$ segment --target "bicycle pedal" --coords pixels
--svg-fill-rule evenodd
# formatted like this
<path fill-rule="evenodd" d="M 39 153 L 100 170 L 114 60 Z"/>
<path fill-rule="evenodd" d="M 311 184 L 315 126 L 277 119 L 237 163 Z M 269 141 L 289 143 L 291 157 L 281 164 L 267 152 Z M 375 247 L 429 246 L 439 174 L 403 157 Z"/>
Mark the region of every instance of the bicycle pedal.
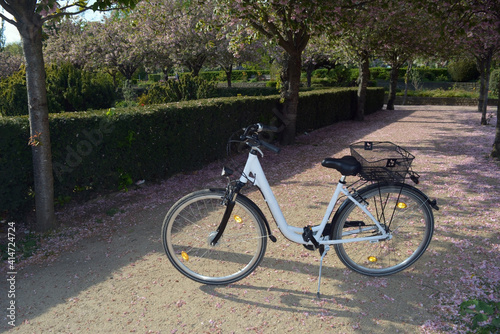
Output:
<path fill-rule="evenodd" d="M 312 228 L 311 226 L 307 226 L 302 230 L 304 231 L 302 235 L 304 241 L 307 242 L 311 241 L 314 247 L 313 251 L 314 250 L 318 249 L 320 245 L 319 244 L 317 240 L 315 238 L 313 234 Z M 304 245 L 307 246 L 311 246 L 309 245 Z"/>
<path fill-rule="evenodd" d="M 311 251 L 315 251 L 316 250 L 314 246 L 315 245 L 309 245 L 303 244 L 304 248 Z"/>

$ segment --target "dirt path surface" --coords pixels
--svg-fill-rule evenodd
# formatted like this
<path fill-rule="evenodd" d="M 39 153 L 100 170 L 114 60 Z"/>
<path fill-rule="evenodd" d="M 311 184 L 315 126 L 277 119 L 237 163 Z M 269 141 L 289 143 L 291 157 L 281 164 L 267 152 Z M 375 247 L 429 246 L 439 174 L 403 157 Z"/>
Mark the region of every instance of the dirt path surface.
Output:
<path fill-rule="evenodd" d="M 500 166 L 488 157 L 494 137 L 494 126 L 479 126 L 480 116 L 473 107 L 399 106 L 396 111 L 382 111 L 367 117 L 365 122 L 342 122 L 298 137 L 296 145 L 285 147 L 279 155 L 268 152 L 262 161 L 273 190 L 289 223 L 300 226 L 319 222 L 339 174 L 320 166 L 321 159 L 331 156 L 340 157 L 349 153 L 347 147 L 353 142 L 367 140 L 390 140 L 406 148 L 415 155 L 414 168 L 421 176 L 419 188 L 438 201 L 440 211 L 435 212 L 436 230 L 428 250 L 416 264 L 404 272 L 381 278 L 366 277 L 347 270 L 332 251 L 326 256 L 321 286 L 321 299 L 316 298 L 319 255 L 291 243 L 280 234 L 267 209 L 263 210 L 270 221 L 277 243 L 269 243 L 265 258 L 259 268 L 247 278 L 229 286 L 204 286 L 185 278 L 172 267 L 162 249 L 160 231 L 164 215 L 175 200 L 190 191 L 211 186 L 223 186 L 225 182 L 218 177 L 222 162 L 211 165 L 198 172 L 176 176 L 160 184 L 145 184 L 137 189 L 96 199 L 81 206 L 66 206 L 57 216 L 66 227 L 43 242 L 38 254 L 18 265 L 15 285 L 16 327 L 9 326 L 6 316 L 8 283 L 4 278 L 0 283 L 1 331 L 20 333 L 278 333 L 296 332 L 323 333 L 418 333 L 459 332 L 467 328 L 459 321 L 458 306 L 465 299 L 475 297 L 494 299 L 500 297 L 492 292 L 500 286 L 500 185 Z M 263 208 L 257 192 L 250 188 L 245 193 Z"/>

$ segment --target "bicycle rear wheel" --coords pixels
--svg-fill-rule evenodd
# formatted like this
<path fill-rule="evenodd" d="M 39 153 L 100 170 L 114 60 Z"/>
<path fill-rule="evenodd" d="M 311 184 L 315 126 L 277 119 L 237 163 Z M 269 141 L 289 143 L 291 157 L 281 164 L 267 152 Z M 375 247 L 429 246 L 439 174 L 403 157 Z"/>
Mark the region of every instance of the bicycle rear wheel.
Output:
<path fill-rule="evenodd" d="M 393 274 L 406 269 L 418 260 L 425 251 L 431 241 L 434 225 L 434 218 L 427 197 L 414 187 L 403 184 L 374 184 L 358 191 L 359 195 L 368 206 L 367 208 L 385 229 L 389 236 L 389 238 L 375 242 L 371 241 L 349 242 L 335 245 L 336 252 L 341 261 L 349 268 L 359 273 L 370 276 L 381 276 Z M 334 227 L 330 238 L 348 241 L 349 239 L 381 235 L 373 221 L 357 206 L 350 201 L 340 208 L 334 219 Z"/>
<path fill-rule="evenodd" d="M 267 235 L 264 221 L 260 215 L 253 207 L 253 203 L 246 197 L 238 195 L 229 221 L 222 236 L 214 247 L 211 243 L 227 207 L 221 203 L 226 191 L 219 189 L 208 189 L 192 193 L 179 200 L 169 211 L 166 216 L 162 228 L 162 237 L 164 248 L 169 259 L 176 269 L 186 276 L 198 282 L 206 284 L 228 284 L 239 280 L 250 274 L 260 263 L 265 253 L 267 242 Z"/>

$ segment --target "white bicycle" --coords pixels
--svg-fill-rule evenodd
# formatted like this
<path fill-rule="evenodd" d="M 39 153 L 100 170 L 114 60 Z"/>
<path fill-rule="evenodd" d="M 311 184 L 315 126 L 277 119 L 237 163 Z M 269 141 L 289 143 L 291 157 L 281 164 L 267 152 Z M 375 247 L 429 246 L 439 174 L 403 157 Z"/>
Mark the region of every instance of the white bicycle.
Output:
<path fill-rule="evenodd" d="M 321 280 L 321 273 L 324 257 L 333 245 L 340 260 L 349 268 L 359 273 L 370 276 L 382 276 L 396 273 L 407 268 L 417 261 L 425 251 L 432 238 L 434 222 L 432 208 L 438 210 L 435 200 L 431 200 L 418 189 L 403 182 L 409 176 L 418 184 L 418 174 L 411 171 L 410 166 L 414 156 L 400 147 L 388 142 L 368 142 L 351 145 L 351 155 L 340 158 L 325 158 L 322 163 L 324 167 L 336 169 L 341 176 L 321 222 L 314 226 L 296 227 L 288 224 L 270 187 L 259 160 L 259 155 L 263 156 L 260 146 L 278 153 L 280 149 L 261 139 L 260 132 L 277 130 L 275 128 L 254 124 L 244 129 L 236 141 L 246 144 L 250 149 L 246 163 L 240 176 L 231 181 L 232 170 L 224 166 L 222 175 L 230 178 L 226 189 L 207 189 L 191 193 L 177 201 L 168 212 L 162 225 L 162 239 L 165 251 L 173 266 L 186 276 L 200 283 L 220 285 L 233 283 L 244 278 L 254 271 L 264 257 L 268 239 L 276 242 L 266 218 L 257 205 L 247 197 L 240 193 L 241 189 L 249 183 L 259 188 L 281 233 L 288 239 L 311 250 L 318 249 L 321 256 L 318 284 L 318 297 Z M 346 185 L 346 176 L 357 176 L 369 184 L 358 190 Z M 333 215 L 337 201 L 342 195 L 346 198 Z"/>

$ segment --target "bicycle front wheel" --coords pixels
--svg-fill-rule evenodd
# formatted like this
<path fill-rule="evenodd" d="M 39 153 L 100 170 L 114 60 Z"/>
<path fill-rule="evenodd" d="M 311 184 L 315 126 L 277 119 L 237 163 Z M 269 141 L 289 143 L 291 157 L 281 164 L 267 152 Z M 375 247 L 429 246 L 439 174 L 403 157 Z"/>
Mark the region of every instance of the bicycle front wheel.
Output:
<path fill-rule="evenodd" d="M 373 221 L 356 205 L 350 201 L 341 208 L 336 216 L 331 238 L 346 241 L 346 243 L 336 244 L 335 249 L 340 260 L 349 268 L 359 273 L 370 276 L 381 276 L 393 274 L 406 269 L 418 260 L 425 251 L 431 241 L 434 225 L 434 220 L 431 207 L 428 203 L 428 198 L 415 188 L 411 186 L 402 184 L 374 184 L 358 191 L 362 203 L 368 204 L 367 208 L 383 227 L 389 236 L 385 239 L 377 241 L 362 241 L 348 243 L 349 239 L 374 236 L 381 234 Z"/>
<path fill-rule="evenodd" d="M 265 224 L 259 213 L 253 208 L 254 204 L 247 198 L 240 195 L 236 197 L 234 209 L 222 236 L 215 245 L 211 245 L 226 209 L 222 202 L 225 192 L 221 189 L 208 189 L 190 194 L 181 199 L 170 209 L 165 218 L 162 228 L 162 237 L 164 248 L 169 259 L 176 269 L 186 276 L 198 282 L 205 284 L 228 284 L 239 280 L 250 274 L 260 263 L 265 253 L 267 242 L 267 236 Z"/>

